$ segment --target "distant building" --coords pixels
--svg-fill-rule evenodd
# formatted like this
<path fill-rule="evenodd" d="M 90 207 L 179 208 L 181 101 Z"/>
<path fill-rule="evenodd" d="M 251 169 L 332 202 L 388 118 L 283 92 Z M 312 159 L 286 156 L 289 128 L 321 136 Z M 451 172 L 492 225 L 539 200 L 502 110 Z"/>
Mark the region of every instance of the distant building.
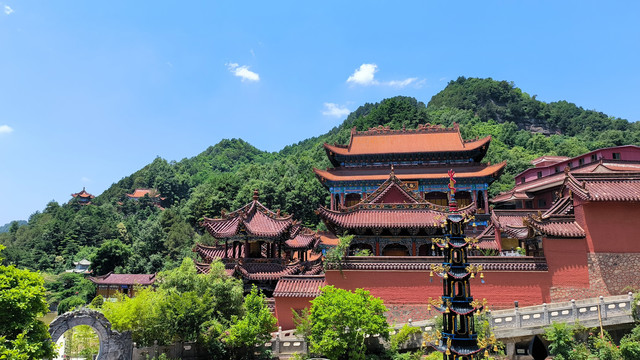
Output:
<path fill-rule="evenodd" d="M 93 277 L 88 278 L 97 286 L 97 295 L 100 295 L 106 298 L 112 297 L 118 293 L 122 293 L 130 297 L 135 296 L 135 286 L 152 286 L 155 282 L 156 278 L 156 274 L 114 274 L 110 272 L 106 275 Z"/>
<path fill-rule="evenodd" d="M 87 192 L 86 191 L 84 187 L 83 188 L 82 192 L 70 194 L 78 203 L 82 205 L 86 205 L 91 204 L 91 200 L 95 198 L 95 196 Z"/>
<path fill-rule="evenodd" d="M 156 189 L 135 189 L 133 193 L 129 194 L 126 194 L 127 198 L 134 201 L 138 201 L 146 196 L 149 198 L 154 205 L 162 210 L 165 209 L 160 205 L 166 198 L 161 196 Z"/>
<path fill-rule="evenodd" d="M 74 269 L 67 270 L 64 272 L 71 273 L 90 274 L 92 270 L 89 270 L 91 263 L 88 259 L 83 259 L 78 262 L 76 262 L 72 263 L 76 266 Z"/>

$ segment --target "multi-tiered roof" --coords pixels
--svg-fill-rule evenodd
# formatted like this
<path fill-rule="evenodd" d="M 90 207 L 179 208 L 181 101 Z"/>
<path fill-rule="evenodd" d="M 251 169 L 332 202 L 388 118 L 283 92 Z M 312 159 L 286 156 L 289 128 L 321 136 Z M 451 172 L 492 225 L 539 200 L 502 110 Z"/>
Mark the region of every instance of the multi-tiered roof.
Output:
<path fill-rule="evenodd" d="M 323 144 L 329 159 L 335 168 L 325 170 L 313 169 L 317 176 L 326 187 L 328 182 L 361 180 L 383 182 L 387 177 L 389 165 L 394 164 L 396 168 L 396 176 L 401 180 L 444 179 L 448 170 L 454 167 L 457 179 L 470 178 L 496 178 L 506 163 L 491 165 L 479 164 L 488 149 L 491 140 L 490 136 L 481 139 L 463 140 L 457 124 L 450 128 L 437 125 L 424 124 L 415 129 L 390 130 L 390 128 L 381 126 L 364 131 L 352 129 L 349 145 Z"/>
<path fill-rule="evenodd" d="M 270 295 L 281 277 L 301 274 L 316 275 L 322 272 L 322 265 L 318 254 L 313 254 L 311 250 L 318 245 L 320 238 L 315 232 L 302 226 L 299 221 L 293 219 L 293 215 L 282 215 L 279 210 L 274 212 L 260 203 L 258 191 L 254 190 L 253 200 L 244 206 L 230 213 L 223 212 L 220 218 L 204 218 L 201 224 L 211 235 L 223 244 L 211 246 L 197 243 L 193 250 L 200 255 L 202 262 L 196 264 L 198 272 L 208 272 L 212 261 L 220 260 L 224 263 L 227 274 L 244 279 L 247 291 L 254 284 Z"/>
<path fill-rule="evenodd" d="M 95 196 L 87 192 L 86 191 L 84 187 L 82 188 L 84 189 L 80 192 L 71 194 L 72 197 L 78 201 L 78 203 L 85 205 L 91 203 L 91 200 L 95 198 Z"/>

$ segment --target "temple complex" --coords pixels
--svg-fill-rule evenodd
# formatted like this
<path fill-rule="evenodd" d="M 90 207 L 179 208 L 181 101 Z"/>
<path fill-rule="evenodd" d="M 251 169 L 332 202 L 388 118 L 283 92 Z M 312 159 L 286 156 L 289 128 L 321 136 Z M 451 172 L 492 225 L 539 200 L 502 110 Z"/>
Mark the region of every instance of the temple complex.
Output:
<path fill-rule="evenodd" d="M 228 274 L 243 279 L 247 293 L 254 284 L 268 296 L 272 296 L 278 282 L 282 277 L 299 274 L 316 275 L 322 272 L 321 255 L 311 252 L 319 243 L 319 236 L 293 219 L 293 215 L 282 215 L 279 210 L 274 213 L 258 201 L 259 195 L 255 189 L 252 201 L 239 209 L 229 213 L 223 212 L 218 219 L 206 218 L 201 224 L 220 244 L 213 246 L 198 244 L 193 248 L 203 261 L 196 263 L 199 272 L 206 274 L 212 261 L 218 260 L 222 261 Z"/>
<path fill-rule="evenodd" d="M 442 253 L 437 240 L 445 235 L 438 219 L 446 218 L 448 170 L 455 170 L 460 192 L 456 194 L 457 205 L 465 216 L 476 216 L 468 224 L 464 238 L 473 238 L 479 248 L 469 251 L 468 264 L 483 268 L 486 283 L 474 287 L 474 296 L 479 299 L 486 298 L 490 308 L 512 307 L 515 299 L 523 306 L 624 293 L 632 287 L 640 288 L 640 278 L 630 269 L 640 267 L 640 244 L 636 241 L 634 219 L 640 217 L 640 147 L 624 146 L 597 150 L 572 158 L 545 156 L 534 160 L 533 167 L 518 175 L 515 188 L 492 199 L 495 209 L 489 211 L 485 195 L 487 187 L 500 173 L 505 164 L 490 165 L 479 163 L 489 147 L 489 138 L 464 142 L 457 127 L 445 128 L 426 125 L 416 130 L 377 128 L 362 132 L 353 131 L 348 145 L 323 145 L 334 168 L 313 171 L 331 195 L 331 204 L 316 211 L 333 236 L 321 235 L 321 240 L 336 244 L 338 236 L 354 235 L 349 255 L 372 255 L 368 256 L 346 256 L 340 265 L 325 263 L 325 276 L 286 276 L 274 292 L 276 312 L 282 328 L 293 328 L 291 309 L 298 311 L 309 306 L 319 286 L 330 285 L 349 290 L 364 288 L 384 300 L 390 321 L 404 322 L 410 319 L 425 319 L 434 315 L 429 309 L 428 298 L 440 295 L 443 284 L 429 281 L 430 266 L 442 263 Z"/>
<path fill-rule="evenodd" d="M 86 191 L 84 187 L 83 186 L 83 190 L 80 192 L 71 194 L 72 198 L 76 200 L 78 204 L 82 205 L 86 205 L 91 204 L 91 200 L 95 198 L 95 196 L 87 192 Z"/>
<path fill-rule="evenodd" d="M 491 137 L 466 141 L 462 139 L 458 125 L 448 128 L 438 125 L 424 124 L 415 129 L 392 130 L 382 126 L 363 131 L 352 129 L 349 145 L 323 144 L 333 168 L 324 170 L 314 169 L 315 174 L 331 195 L 330 209 L 334 210 L 355 205 L 369 194 L 375 191 L 388 177 L 390 167 L 394 166 L 395 176 L 420 198 L 436 205 L 447 206 L 447 171 L 453 169 L 456 173 L 459 189 L 457 200 L 461 208 L 475 201 L 480 213 L 489 212 L 487 193 L 488 187 L 500 174 L 507 162 L 492 165 L 480 163 L 489 147 Z"/>

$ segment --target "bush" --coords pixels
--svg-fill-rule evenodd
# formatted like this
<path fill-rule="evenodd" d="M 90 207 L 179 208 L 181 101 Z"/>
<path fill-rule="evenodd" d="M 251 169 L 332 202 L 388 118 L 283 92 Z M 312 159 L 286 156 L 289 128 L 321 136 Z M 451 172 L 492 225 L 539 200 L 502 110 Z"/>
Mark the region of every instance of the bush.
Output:
<path fill-rule="evenodd" d="M 556 360 L 568 360 L 572 349 L 576 346 L 574 338 L 574 330 L 573 326 L 563 323 L 554 323 L 551 326 L 545 329 L 544 337 L 550 342 L 549 347 L 549 351 L 551 355 L 554 355 Z"/>
<path fill-rule="evenodd" d="M 85 301 L 82 297 L 78 296 L 72 296 L 65 299 L 60 302 L 57 309 L 58 313 L 59 314 L 63 314 L 67 312 L 71 311 L 78 307 L 83 307 L 81 306 L 85 305 Z"/>

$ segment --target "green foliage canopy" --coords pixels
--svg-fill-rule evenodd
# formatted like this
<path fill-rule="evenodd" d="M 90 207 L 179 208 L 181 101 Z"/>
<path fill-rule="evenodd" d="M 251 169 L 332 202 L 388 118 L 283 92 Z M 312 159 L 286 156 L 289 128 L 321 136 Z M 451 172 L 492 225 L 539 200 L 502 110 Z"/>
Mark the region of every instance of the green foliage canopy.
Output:
<path fill-rule="evenodd" d="M 336 288 L 332 286 L 326 286 L 321 289 L 321 295 L 312 300 L 312 304 L 310 316 L 312 326 L 309 338 L 309 349 L 310 353 L 324 356 L 332 360 L 345 359 L 364 359 L 366 351 L 365 342 L 366 335 L 379 334 L 382 338 L 387 338 L 389 334 L 389 326 L 384 315 L 387 310 L 381 299 L 371 296 L 367 290 L 358 289 L 354 292 Z"/>

